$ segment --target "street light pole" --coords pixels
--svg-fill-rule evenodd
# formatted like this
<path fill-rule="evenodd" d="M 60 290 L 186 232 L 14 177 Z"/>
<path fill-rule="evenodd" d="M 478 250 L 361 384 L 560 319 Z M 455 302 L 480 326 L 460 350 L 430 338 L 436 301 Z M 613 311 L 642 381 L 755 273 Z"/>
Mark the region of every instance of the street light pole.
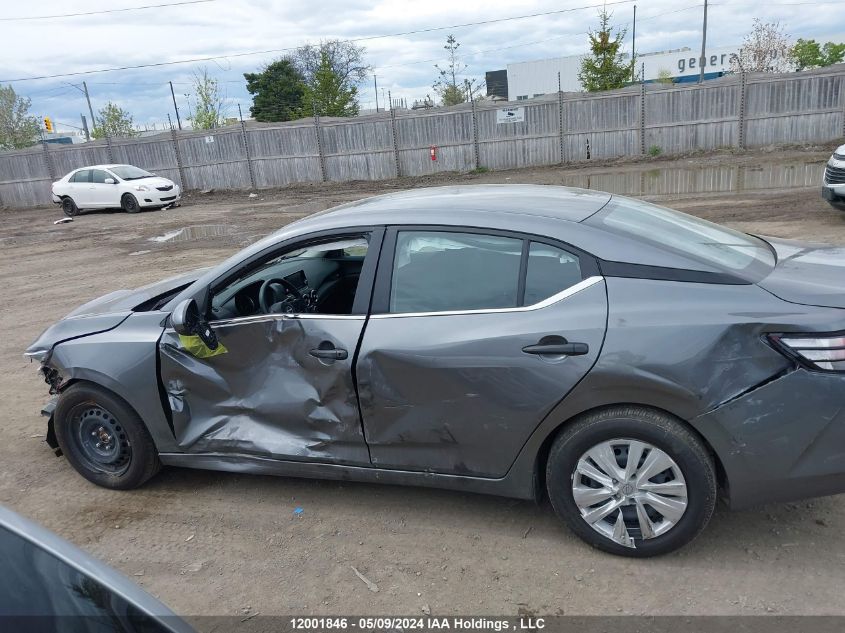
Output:
<path fill-rule="evenodd" d="M 635 54 L 636 32 L 636 12 L 637 8 L 634 4 L 633 11 L 633 17 L 632 40 L 632 76 L 631 80 L 633 84 L 636 80 L 636 59 Z"/>
<path fill-rule="evenodd" d="M 702 43 L 701 56 L 699 60 L 699 64 L 700 70 L 698 82 L 700 85 L 704 79 L 704 72 L 706 61 L 706 44 L 707 22 L 708 0 L 704 0 L 703 24 L 702 37 Z"/>

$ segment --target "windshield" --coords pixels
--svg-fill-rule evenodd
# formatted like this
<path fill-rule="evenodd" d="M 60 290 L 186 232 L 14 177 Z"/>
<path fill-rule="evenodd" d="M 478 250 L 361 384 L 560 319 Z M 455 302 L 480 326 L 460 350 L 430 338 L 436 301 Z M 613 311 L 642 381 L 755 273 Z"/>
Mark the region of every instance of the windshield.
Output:
<path fill-rule="evenodd" d="M 129 165 L 123 165 L 110 168 L 111 172 L 123 180 L 134 180 L 151 177 L 154 175 L 142 169 Z"/>
<path fill-rule="evenodd" d="M 635 199 L 615 196 L 602 210 L 584 221 L 585 224 L 597 226 L 607 231 L 639 240 L 699 261 L 746 278 L 761 278 L 770 272 L 776 263 L 774 252 L 770 245 L 762 239 L 692 216 Z"/>

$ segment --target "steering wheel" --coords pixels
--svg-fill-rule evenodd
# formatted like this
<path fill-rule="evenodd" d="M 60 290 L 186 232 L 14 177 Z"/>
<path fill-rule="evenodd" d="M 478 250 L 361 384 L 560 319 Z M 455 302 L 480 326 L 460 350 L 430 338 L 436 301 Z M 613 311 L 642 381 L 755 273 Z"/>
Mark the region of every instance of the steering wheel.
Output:
<path fill-rule="evenodd" d="M 258 295 L 259 305 L 263 314 L 270 314 L 270 309 L 278 300 L 274 286 L 282 286 L 286 288 L 291 296 L 296 300 L 302 300 L 303 296 L 299 289 L 288 280 L 281 278 L 272 278 L 263 282 Z"/>

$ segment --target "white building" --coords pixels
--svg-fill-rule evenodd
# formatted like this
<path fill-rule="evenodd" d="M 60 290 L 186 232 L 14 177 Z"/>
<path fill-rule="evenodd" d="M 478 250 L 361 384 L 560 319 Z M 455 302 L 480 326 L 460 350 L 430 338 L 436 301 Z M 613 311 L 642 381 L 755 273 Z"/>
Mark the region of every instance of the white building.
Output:
<path fill-rule="evenodd" d="M 508 99 L 512 101 L 528 99 L 550 93 L 558 92 L 558 73 L 560 73 L 560 89 L 565 92 L 579 92 L 583 89 L 577 77 L 584 54 L 571 56 L 507 64 Z M 653 81 L 657 79 L 661 71 L 665 71 L 677 82 L 697 80 L 700 72 L 699 57 L 701 52 L 686 48 L 637 55 L 636 72 L 637 80 Z M 729 70 L 731 56 L 739 50 L 739 45 L 724 47 L 707 47 L 705 59 L 705 78 L 717 77 Z"/>

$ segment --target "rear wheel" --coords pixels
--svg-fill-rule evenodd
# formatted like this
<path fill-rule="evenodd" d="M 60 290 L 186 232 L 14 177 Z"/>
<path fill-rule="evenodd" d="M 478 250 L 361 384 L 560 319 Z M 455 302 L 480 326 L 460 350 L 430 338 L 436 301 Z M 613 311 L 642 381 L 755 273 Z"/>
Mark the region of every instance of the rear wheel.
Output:
<path fill-rule="evenodd" d="M 157 473 L 161 466 L 153 441 L 137 413 L 124 401 L 108 391 L 90 383 L 76 383 L 63 392 L 57 404 L 54 421 L 56 438 L 63 453 L 71 464 L 83 477 L 101 486 L 114 489 L 131 489 L 139 486 Z"/>
<path fill-rule="evenodd" d="M 716 480 L 713 462 L 702 441 L 682 423 L 668 415 L 645 408 L 622 406 L 591 413 L 564 429 L 552 446 L 547 465 L 547 488 L 554 509 L 578 536 L 595 547 L 614 554 L 636 557 L 654 556 L 670 552 L 688 543 L 704 529 L 714 511 L 716 496 Z"/>
<path fill-rule="evenodd" d="M 129 213 L 135 213 L 140 210 L 140 206 L 137 200 L 134 195 L 130 193 L 127 193 L 122 196 L 121 201 L 121 205 L 124 210 Z"/>
<path fill-rule="evenodd" d="M 79 210 L 73 199 L 69 197 L 65 197 L 62 201 L 62 210 L 66 217 L 72 217 L 78 214 Z"/>

